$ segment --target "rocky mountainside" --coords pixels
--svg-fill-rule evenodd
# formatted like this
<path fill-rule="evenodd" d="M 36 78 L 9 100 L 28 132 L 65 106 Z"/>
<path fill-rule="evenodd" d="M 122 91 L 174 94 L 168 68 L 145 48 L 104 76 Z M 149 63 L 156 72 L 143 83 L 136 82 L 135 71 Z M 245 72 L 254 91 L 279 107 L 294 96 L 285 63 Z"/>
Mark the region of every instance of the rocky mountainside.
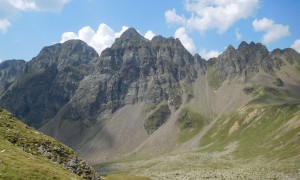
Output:
<path fill-rule="evenodd" d="M 0 178 L 3 179 L 74 179 L 100 179 L 99 175 L 81 159 L 77 156 L 75 152 L 64 145 L 24 124 L 17 119 L 10 113 L 0 108 L 0 130 L 1 134 L 0 139 L 0 152 L 1 156 L 0 163 Z"/>
<path fill-rule="evenodd" d="M 240 112 L 241 109 L 254 109 L 258 106 L 266 106 L 266 112 L 280 111 L 283 107 L 296 104 L 300 98 L 300 54 L 289 48 L 282 50 L 276 49 L 271 52 L 262 44 L 242 42 L 237 49 L 230 45 L 219 57 L 207 61 L 201 58 L 198 54 L 192 55 L 187 51 L 178 39 L 155 36 L 151 41 L 144 38 L 135 29 L 130 28 L 117 38 L 112 46 L 104 50 L 100 56 L 91 47 L 79 40 L 71 40 L 64 43 L 43 48 L 37 57 L 26 63 L 18 72 L 10 76 L 1 74 L 1 82 L 7 82 L 2 91 L 0 102 L 0 106 L 7 109 L 28 124 L 74 148 L 84 159 L 94 164 L 116 160 L 125 157 L 151 157 L 171 152 L 176 153 L 189 152 L 204 146 L 210 146 L 211 128 L 221 135 L 223 130 L 215 127 L 221 122 L 227 127 L 232 127 L 232 118 L 236 118 L 235 114 L 241 113 L 243 119 L 248 112 Z M 248 141 L 239 136 L 234 139 L 220 139 L 226 141 L 222 147 L 226 149 L 227 141 Z M 294 118 L 291 118 L 279 126 L 273 126 L 277 131 L 284 133 L 280 129 Z M 241 127 L 240 120 L 229 132 L 238 132 L 237 126 Z M 10 72 L 12 68 L 6 68 L 5 72 Z M 295 140 L 300 136 L 294 132 Z M 215 146 L 211 145 L 211 150 L 216 150 Z M 258 133 L 264 129 L 257 129 Z M 262 115 L 262 119 L 268 118 Z"/>
<path fill-rule="evenodd" d="M 14 85 L 7 91 L 3 95 L 1 99 L 1 106 L 4 107 L 26 122 L 29 126 L 39 127 L 57 114 L 62 107 L 69 101 L 74 94 L 80 82 L 89 71 L 90 73 L 91 64 L 88 63 L 99 56 L 94 49 L 86 45 L 84 42 L 75 40 L 74 41 L 70 41 L 63 44 L 58 44 L 48 47 L 43 48 L 37 57 L 26 63 L 19 73 L 21 76 L 14 81 Z M 5 64 L 11 63 L 11 61 L 7 61 L 1 64 L 7 63 Z"/>
<path fill-rule="evenodd" d="M 22 60 L 9 60 L 7 61 L 2 62 L 4 63 L 0 63 L 0 94 L 3 94 L 12 84 L 13 83 L 23 75 L 25 70 L 26 65 L 26 61 Z"/>

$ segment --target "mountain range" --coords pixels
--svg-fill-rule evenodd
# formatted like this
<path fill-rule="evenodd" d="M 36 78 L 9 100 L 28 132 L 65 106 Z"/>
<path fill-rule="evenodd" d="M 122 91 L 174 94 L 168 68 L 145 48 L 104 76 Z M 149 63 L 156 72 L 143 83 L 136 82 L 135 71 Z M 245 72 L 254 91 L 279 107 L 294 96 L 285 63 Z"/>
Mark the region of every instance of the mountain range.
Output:
<path fill-rule="evenodd" d="M 28 62 L 21 60 L 8 60 L 0 63 L 0 107 L 5 108 L 27 124 L 73 148 L 84 159 L 92 165 L 128 159 L 137 159 L 152 158 L 168 154 L 181 154 L 195 152 L 225 152 L 224 156 L 236 159 L 255 159 L 262 157 L 271 161 L 294 162 L 292 169 L 300 168 L 300 100 L 300 54 L 291 48 L 269 51 L 263 44 L 242 42 L 236 49 L 230 44 L 223 53 L 216 58 L 205 60 L 199 54 L 192 55 L 184 48 L 179 39 L 156 36 L 151 40 L 146 39 L 133 28 L 128 28 L 113 44 L 99 55 L 94 49 L 81 40 L 72 40 L 43 48 L 38 55 Z M 147 176 L 156 176 L 145 172 L 141 170 L 139 174 Z"/>

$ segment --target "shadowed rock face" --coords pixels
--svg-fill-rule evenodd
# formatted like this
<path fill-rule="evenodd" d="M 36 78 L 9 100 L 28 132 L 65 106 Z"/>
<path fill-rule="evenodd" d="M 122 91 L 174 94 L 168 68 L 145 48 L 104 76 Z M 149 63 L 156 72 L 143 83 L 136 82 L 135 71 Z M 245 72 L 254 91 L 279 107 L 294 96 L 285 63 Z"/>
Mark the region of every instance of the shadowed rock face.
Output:
<path fill-rule="evenodd" d="M 40 127 L 44 122 L 44 121 L 54 117 L 63 105 L 67 103 L 74 94 L 80 82 L 90 69 L 91 65 L 89 63 L 91 60 L 98 57 L 98 55 L 95 50 L 81 41 L 74 40 L 66 42 L 63 44 L 58 44 L 43 48 L 37 57 L 26 63 L 26 67 L 23 68 L 22 76 L 15 80 L 13 86 L 3 94 L 0 104 L 7 109 L 12 112 L 18 117 L 22 118 L 28 124 L 35 127 Z"/>
<path fill-rule="evenodd" d="M 0 64 L 0 94 L 2 94 L 18 79 L 22 76 L 25 70 L 26 64 L 25 66 L 26 62 L 23 60 L 8 60 L 1 63 Z"/>

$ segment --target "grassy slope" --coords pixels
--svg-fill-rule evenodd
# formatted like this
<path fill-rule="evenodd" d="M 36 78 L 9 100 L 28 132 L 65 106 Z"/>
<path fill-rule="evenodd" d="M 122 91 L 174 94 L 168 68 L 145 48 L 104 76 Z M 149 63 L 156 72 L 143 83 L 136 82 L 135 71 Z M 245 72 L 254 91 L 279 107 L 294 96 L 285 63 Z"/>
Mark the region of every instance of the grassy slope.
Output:
<path fill-rule="evenodd" d="M 271 160 L 282 160 L 296 157 L 300 160 L 299 154 L 300 144 L 299 137 L 300 139 L 300 101 L 288 101 L 278 104 L 278 101 L 271 101 L 265 93 L 261 98 L 255 100 L 244 107 L 231 114 L 223 116 L 210 130 L 204 137 L 200 143 L 200 147 L 205 147 L 204 149 L 211 152 L 216 151 L 224 151 L 232 142 L 237 142 L 238 146 L 233 153 L 234 156 L 238 158 L 254 158 L 262 156 Z"/>
<path fill-rule="evenodd" d="M 70 155 L 74 152 L 70 150 L 70 149 L 58 142 L 53 139 L 38 132 L 17 120 L 8 112 L 4 110 L 0 110 L 0 175 L 0 179 L 69 179 L 80 179 L 82 178 L 62 168 L 59 164 L 52 162 L 45 156 L 41 156 L 36 150 L 36 146 L 42 144 L 50 144 L 54 148 L 60 147 L 62 149 L 63 153 Z M 64 156 L 57 156 L 58 162 L 64 160 Z"/>
<path fill-rule="evenodd" d="M 215 66 L 209 66 L 207 70 L 207 76 L 206 76 L 209 86 L 214 89 L 218 89 L 222 84 L 225 79 L 226 79 L 225 75 L 221 72 L 219 72 L 217 71 Z"/>
<path fill-rule="evenodd" d="M 160 126 L 166 122 L 171 113 L 171 112 L 167 104 L 162 104 L 145 120 L 144 128 L 145 128 L 148 134 L 151 134 L 157 130 Z"/>
<path fill-rule="evenodd" d="M 195 112 L 190 109 L 186 107 L 187 108 L 182 109 L 180 113 L 179 117 L 176 124 L 178 125 L 180 131 L 179 136 L 178 138 L 180 143 L 183 143 L 189 140 L 195 136 L 195 135 L 201 131 L 203 127 L 207 124 L 208 120 L 200 114 L 196 112 Z"/>
<path fill-rule="evenodd" d="M 50 161 L 45 157 L 40 156 L 32 155 L 23 151 L 6 140 L 1 137 L 0 140 L 0 179 L 81 179 L 81 178 L 70 172 L 64 169 L 60 166 Z"/>

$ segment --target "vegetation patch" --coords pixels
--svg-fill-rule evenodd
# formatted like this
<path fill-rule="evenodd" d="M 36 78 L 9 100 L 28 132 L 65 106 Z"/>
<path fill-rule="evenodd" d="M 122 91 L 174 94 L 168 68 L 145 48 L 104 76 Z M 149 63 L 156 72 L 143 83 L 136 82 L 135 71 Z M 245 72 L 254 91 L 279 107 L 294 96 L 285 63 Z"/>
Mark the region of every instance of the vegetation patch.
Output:
<path fill-rule="evenodd" d="M 284 85 L 283 81 L 279 78 L 276 78 L 273 83 L 275 86 L 279 87 L 283 87 Z"/>
<path fill-rule="evenodd" d="M 171 114 L 171 112 L 167 104 L 162 104 L 156 109 L 154 111 L 149 117 L 145 120 L 144 127 L 149 135 L 156 131 L 158 128 L 166 122 L 168 118 Z"/>
<path fill-rule="evenodd" d="M 209 66 L 207 70 L 207 76 L 206 76 L 209 86 L 214 89 L 218 89 L 222 84 L 226 78 L 225 74 L 223 74 L 223 73 L 216 70 L 215 66 Z"/>
<path fill-rule="evenodd" d="M 254 86 L 250 85 L 246 85 L 244 89 L 243 87 L 243 92 L 247 95 L 252 94 L 254 92 L 255 88 Z"/>
<path fill-rule="evenodd" d="M 208 120 L 200 114 L 191 110 L 190 109 L 186 107 L 181 111 L 178 119 L 176 124 L 179 128 L 180 132 L 179 137 L 179 142 L 183 143 L 189 140 L 193 137 L 207 124 Z"/>

